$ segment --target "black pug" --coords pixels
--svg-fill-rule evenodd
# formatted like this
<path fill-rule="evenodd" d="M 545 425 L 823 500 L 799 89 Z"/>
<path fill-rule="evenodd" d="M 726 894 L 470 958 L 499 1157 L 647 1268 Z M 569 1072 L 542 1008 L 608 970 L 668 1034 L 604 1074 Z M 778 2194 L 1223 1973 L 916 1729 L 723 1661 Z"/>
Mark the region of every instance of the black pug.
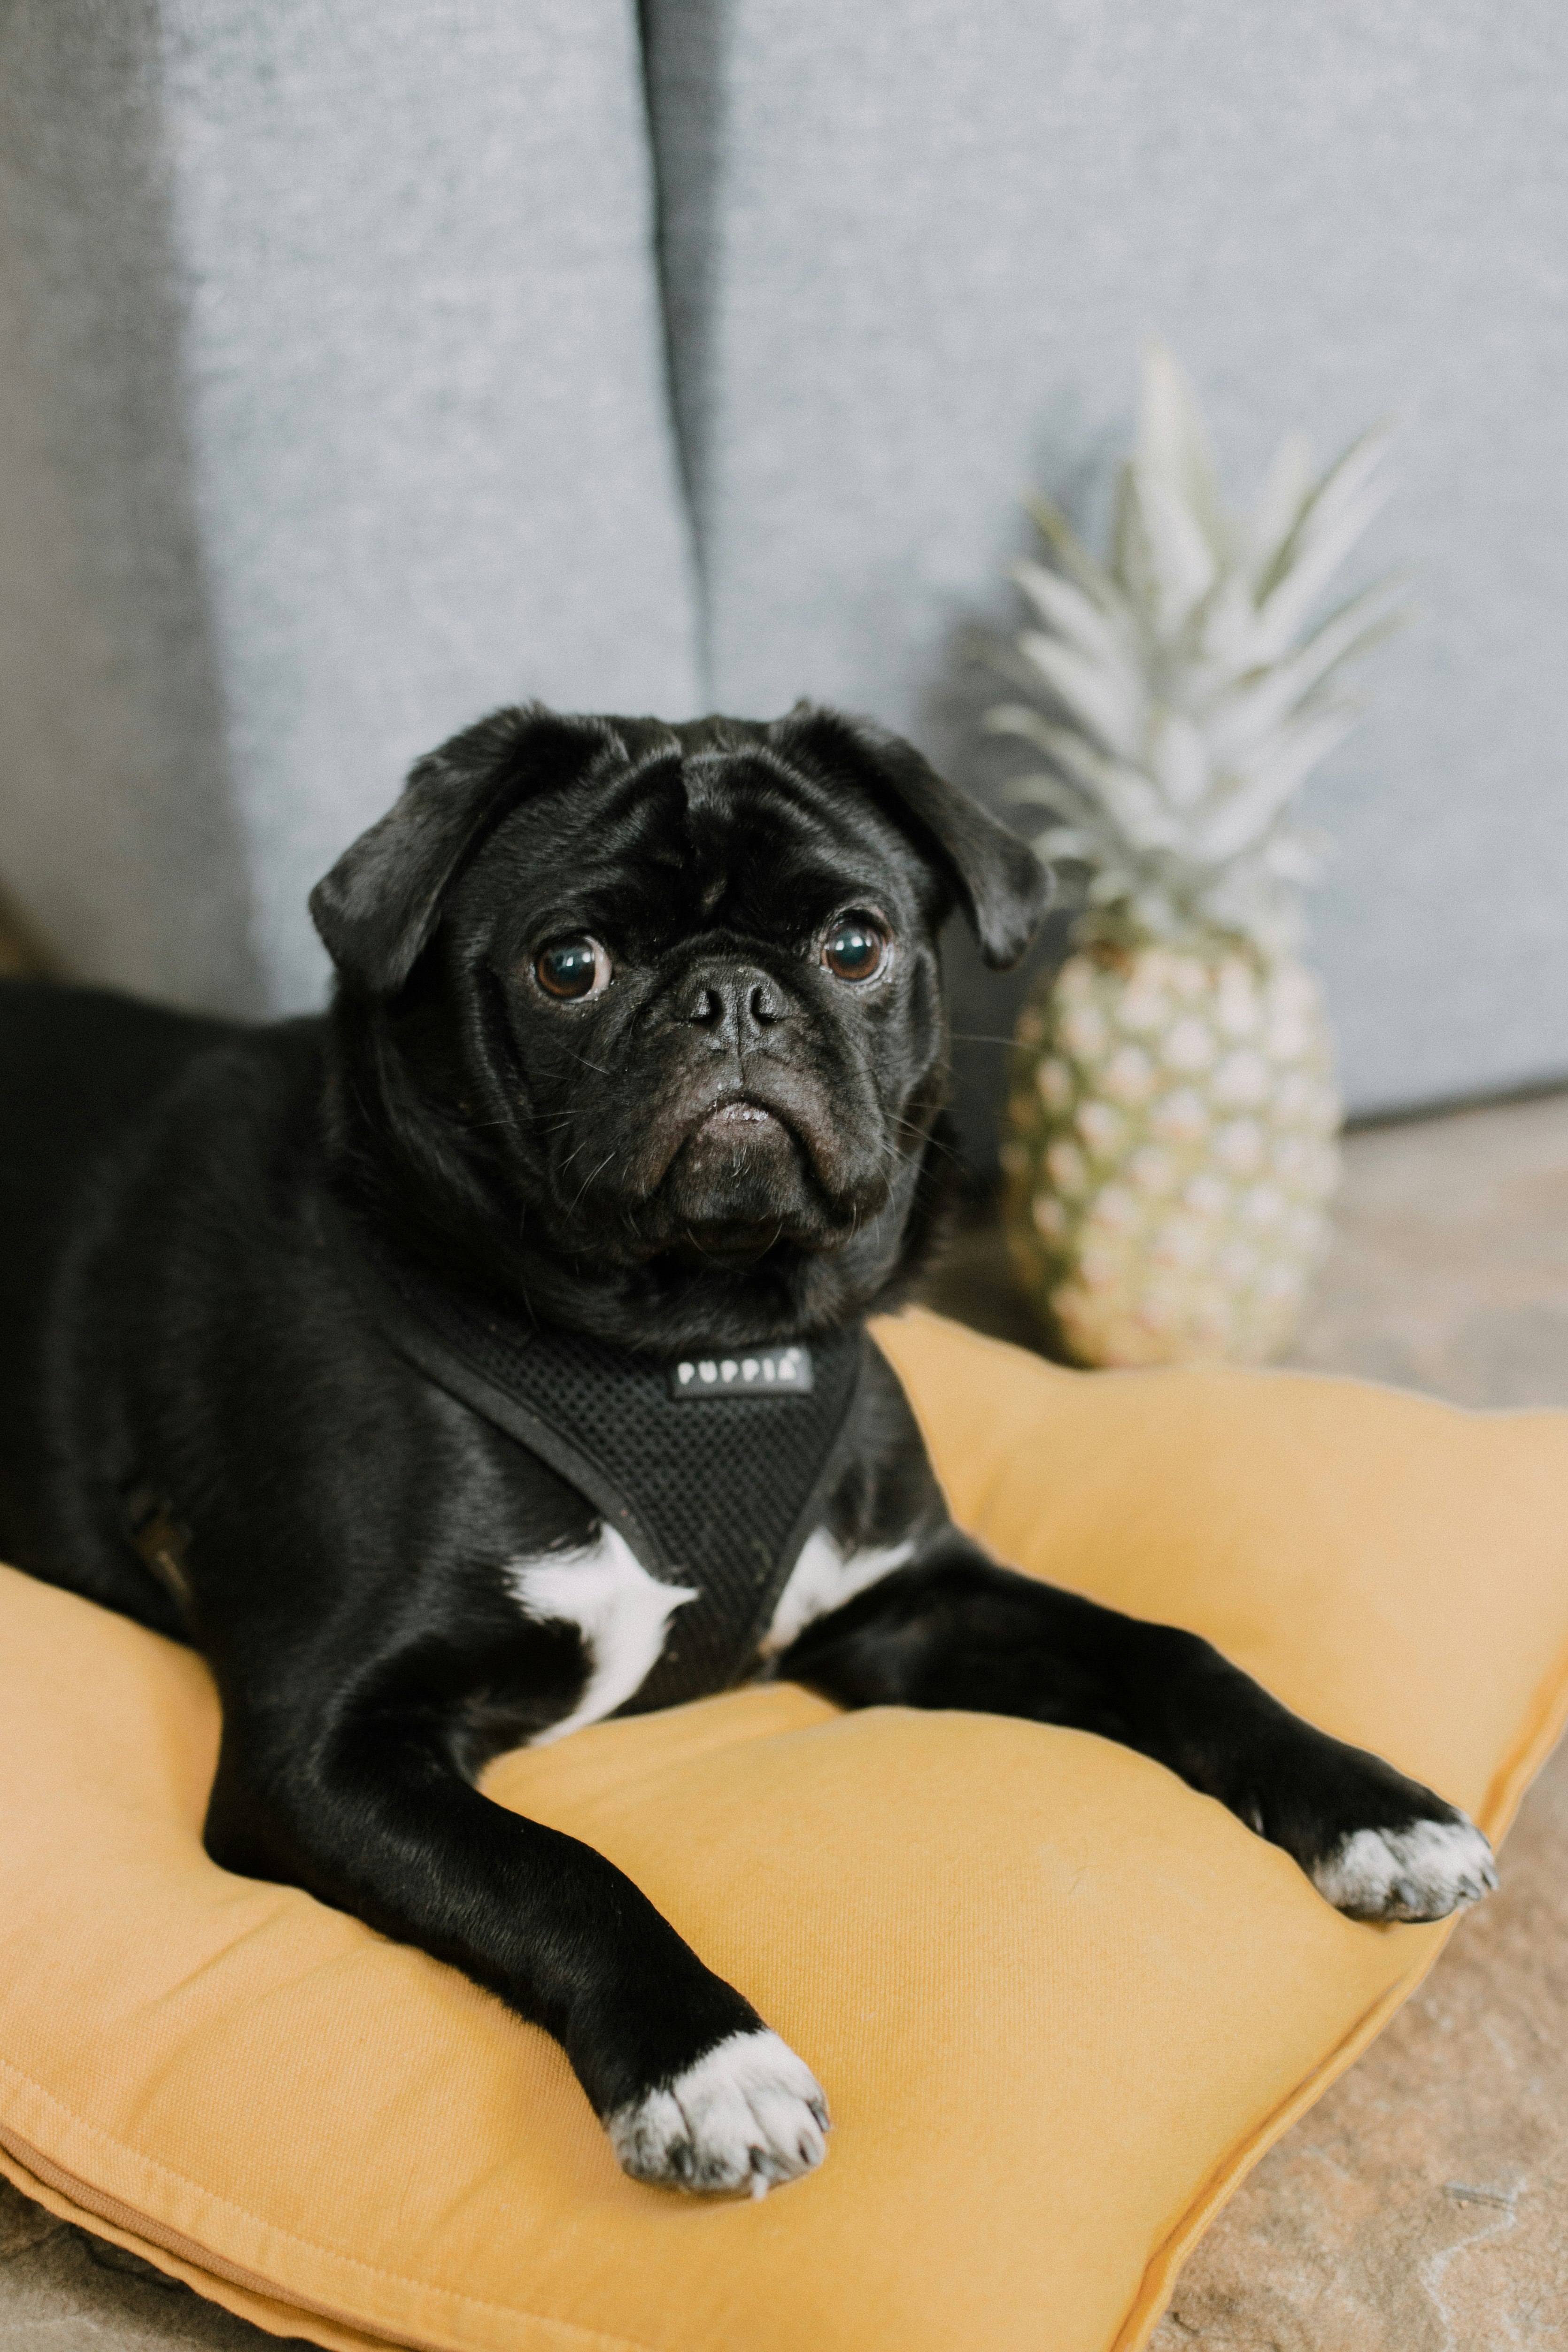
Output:
<path fill-rule="evenodd" d="M 810 2070 L 599 1853 L 485 1801 L 475 1778 L 498 1750 L 769 1675 L 799 1680 L 840 1704 L 985 1709 L 1101 1733 L 1160 1761 L 1291 1854 L 1332 1903 L 1363 1919 L 1436 1918 L 1494 1884 L 1488 1843 L 1463 1814 L 1385 1765 L 1300 1721 L 1193 1634 L 1130 1619 L 1001 1567 L 949 1522 L 909 1410 L 863 1319 L 907 1296 L 938 1223 L 947 1050 L 936 935 L 956 902 L 993 966 L 1019 958 L 1046 893 L 1031 854 L 894 738 L 805 705 L 777 723 L 662 723 L 503 710 L 417 764 L 396 807 L 345 853 L 311 900 L 339 976 L 331 1013 L 256 1029 L 183 1016 L 100 993 L 10 983 L 0 1002 L 0 1097 L 5 1111 L 0 1555 L 202 1650 L 221 1691 L 224 1738 L 204 1843 L 225 1869 L 291 1884 L 455 1966 L 558 2038 L 630 2173 L 690 2189 L 764 2191 L 821 2161 L 828 2107 Z"/>

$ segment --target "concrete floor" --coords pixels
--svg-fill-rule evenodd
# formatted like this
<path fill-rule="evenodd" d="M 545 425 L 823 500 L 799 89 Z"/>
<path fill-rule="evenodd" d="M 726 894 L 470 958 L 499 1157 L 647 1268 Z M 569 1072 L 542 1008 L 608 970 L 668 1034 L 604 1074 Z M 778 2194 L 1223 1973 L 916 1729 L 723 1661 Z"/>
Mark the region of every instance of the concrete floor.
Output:
<path fill-rule="evenodd" d="M 1190 2260 L 1152 2346 L 1165 2352 L 1568 2352 L 1568 1748 L 1542 1773 L 1505 1849 L 1502 1892 L 1463 1926 L 1426 1985 L 1361 2061 L 1254 2171 Z M 1568 1096 L 1364 1132 L 1350 1139 L 1337 1244 L 1294 1360 L 1418 1388 L 1472 1405 L 1568 1404 Z M 156 2344 L 205 2352 L 258 2352 L 276 2342 L 5 2189 L 0 2190 L 0 2349 L 107 2352 Z M 982 1221 L 959 1235 L 932 1302 L 1003 1337 L 1031 1340 L 1028 1314 L 1010 1289 L 996 1230 Z"/>

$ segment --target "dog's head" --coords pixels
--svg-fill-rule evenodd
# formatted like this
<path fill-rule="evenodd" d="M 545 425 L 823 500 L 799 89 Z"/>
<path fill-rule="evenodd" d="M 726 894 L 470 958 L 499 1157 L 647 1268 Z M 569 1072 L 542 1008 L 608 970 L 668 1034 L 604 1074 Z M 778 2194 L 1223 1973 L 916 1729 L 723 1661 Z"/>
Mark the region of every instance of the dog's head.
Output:
<path fill-rule="evenodd" d="M 412 1187 L 427 1250 L 444 1230 L 472 1268 L 477 1216 L 492 1249 L 546 1313 L 620 1337 L 719 1340 L 823 1328 L 876 1297 L 900 1261 L 941 1108 L 947 1063 L 936 933 L 956 901 L 967 914 L 988 961 L 1005 966 L 1021 954 L 1046 899 L 1046 879 L 1030 851 L 897 739 L 804 705 L 773 724 L 561 718 L 538 708 L 497 713 L 417 764 L 394 809 L 357 841 L 312 894 L 312 912 L 339 972 L 339 1036 L 353 1066 L 341 1096 L 379 1106 L 361 1161 L 380 1156 L 379 1192 Z"/>

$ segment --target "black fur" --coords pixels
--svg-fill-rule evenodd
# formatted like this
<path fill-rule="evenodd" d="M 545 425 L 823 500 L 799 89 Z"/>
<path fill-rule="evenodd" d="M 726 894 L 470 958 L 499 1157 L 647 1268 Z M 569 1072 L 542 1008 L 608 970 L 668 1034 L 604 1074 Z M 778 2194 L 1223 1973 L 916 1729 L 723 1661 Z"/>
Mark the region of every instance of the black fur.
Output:
<path fill-rule="evenodd" d="M 329 1240 L 334 1201 L 453 1286 L 563 1327 L 660 1353 L 821 1336 L 906 1296 L 934 1241 L 944 1192 L 946 1045 L 936 936 L 956 902 L 993 962 L 1019 955 L 1044 903 L 1044 880 L 1026 850 L 890 737 L 805 707 L 772 726 L 559 718 L 538 709 L 497 713 L 417 765 L 397 806 L 340 860 L 311 902 L 340 975 L 331 1014 L 255 1030 L 161 1012 L 111 995 L 12 982 L 0 999 L 0 1093 L 9 1130 L 0 1202 L 0 1550 L 26 1569 L 202 1648 L 221 1690 L 224 1743 L 204 1835 L 225 1867 L 292 1883 L 457 1967 L 559 2038 L 601 2116 L 623 2115 L 758 2019 L 614 1867 L 582 1844 L 491 1806 L 471 1784 L 486 1759 L 569 1716 L 592 1661 L 573 1622 L 525 1618 L 503 1579 L 504 1563 L 591 1541 L 593 1513 L 570 1486 L 392 1350 Z M 983 1708 L 1092 1729 L 1153 1755 L 1313 1868 L 1352 1830 L 1460 1819 L 1427 1791 L 1303 1725 L 1192 1635 L 1131 1621 L 997 1566 L 950 1526 L 899 1386 L 878 1359 L 826 1525 L 842 1552 L 910 1543 L 909 1561 L 808 1626 L 773 1667 L 841 1701 Z M 552 1001 L 534 973 L 540 949 L 581 933 L 614 958 L 614 983 L 584 1002 Z M 866 982 L 834 977 L 818 944 L 846 908 L 873 911 L 893 943 L 885 969 Z M 695 2126 L 667 2160 L 622 2156 L 652 2178 L 735 2185 Z M 766 2179 L 814 2161 L 759 2144 L 748 2159 Z"/>

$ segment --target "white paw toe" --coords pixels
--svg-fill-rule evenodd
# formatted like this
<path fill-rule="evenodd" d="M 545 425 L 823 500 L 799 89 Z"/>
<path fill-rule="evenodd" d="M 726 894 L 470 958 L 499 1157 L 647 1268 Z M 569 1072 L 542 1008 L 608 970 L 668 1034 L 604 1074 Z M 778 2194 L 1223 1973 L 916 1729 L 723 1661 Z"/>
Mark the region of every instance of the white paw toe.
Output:
<path fill-rule="evenodd" d="M 764 2029 L 732 2034 L 672 2083 L 614 2112 L 605 2119 L 609 2137 L 623 2169 L 642 2180 L 703 2192 L 749 2190 L 755 2195 L 816 2168 L 825 2155 L 829 2118 L 824 2095 L 808 2068 L 778 2035 Z"/>
<path fill-rule="evenodd" d="M 1327 1900 L 1350 1916 L 1364 1920 L 1431 1921 L 1479 1900 L 1499 1884 L 1491 1850 L 1484 1834 L 1462 1813 L 1453 1822 L 1417 1821 L 1402 1829 L 1362 1830 L 1349 1834 L 1312 1873 L 1313 1882 Z"/>

